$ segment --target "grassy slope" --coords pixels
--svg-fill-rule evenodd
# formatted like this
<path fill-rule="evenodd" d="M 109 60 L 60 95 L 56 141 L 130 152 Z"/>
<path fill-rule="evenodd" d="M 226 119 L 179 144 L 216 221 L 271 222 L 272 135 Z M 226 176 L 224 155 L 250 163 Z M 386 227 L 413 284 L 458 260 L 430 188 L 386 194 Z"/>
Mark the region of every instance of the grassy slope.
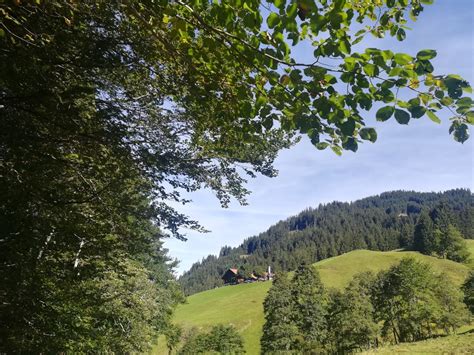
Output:
<path fill-rule="evenodd" d="M 204 328 L 218 323 L 233 324 L 243 336 L 248 354 L 258 354 L 260 348 L 259 344 L 264 320 L 262 303 L 271 284 L 270 282 L 257 283 L 223 287 L 203 292 L 190 296 L 186 304 L 178 307 L 175 317 L 175 322 L 186 328 L 191 327 Z M 468 267 L 449 261 L 426 256 L 413 252 L 396 251 L 388 252 L 380 252 L 364 250 L 356 250 L 337 257 L 324 260 L 315 264 L 320 272 L 322 279 L 326 286 L 340 288 L 345 286 L 356 273 L 369 270 L 376 271 L 386 269 L 406 256 L 411 256 L 424 261 L 432 265 L 434 270 L 438 272 L 444 272 L 457 284 L 461 284 L 468 272 Z M 474 253 L 474 241 L 468 241 L 471 252 Z M 163 349 L 161 343 L 159 348 Z"/>
<path fill-rule="evenodd" d="M 361 353 L 364 354 L 391 354 L 396 353 L 419 354 L 474 354 L 474 332 L 461 335 L 453 335 L 412 343 L 405 343 L 394 346 L 388 346 L 371 351 Z"/>

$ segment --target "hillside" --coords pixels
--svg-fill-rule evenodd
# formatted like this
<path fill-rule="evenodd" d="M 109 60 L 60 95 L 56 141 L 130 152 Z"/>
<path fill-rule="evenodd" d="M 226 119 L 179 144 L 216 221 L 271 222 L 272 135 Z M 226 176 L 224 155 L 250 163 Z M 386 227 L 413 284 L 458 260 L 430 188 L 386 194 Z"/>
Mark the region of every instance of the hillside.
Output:
<path fill-rule="evenodd" d="M 271 282 L 256 283 L 222 287 L 195 294 L 187 298 L 187 303 L 178 307 L 175 316 L 175 322 L 186 328 L 194 327 L 203 328 L 219 323 L 233 324 L 243 336 L 248 354 L 258 354 L 260 347 L 259 341 L 261 336 L 264 319 L 263 314 L 263 301 L 270 286 Z M 443 272 L 458 285 L 462 283 L 468 271 L 467 266 L 450 261 L 427 256 L 415 252 L 397 251 L 386 252 L 363 250 L 357 250 L 321 261 L 315 264 L 321 275 L 324 284 L 328 287 L 343 288 L 356 273 L 369 270 L 377 271 L 386 269 L 406 256 L 412 256 L 430 264 L 436 272 Z M 469 247 L 474 250 L 474 241 L 469 240 Z"/>
<path fill-rule="evenodd" d="M 221 276 L 228 267 L 235 267 L 244 272 L 252 271 L 256 268 L 265 268 L 269 265 L 276 271 L 292 271 L 302 262 L 312 263 L 359 249 L 385 251 L 408 247 L 412 245 L 414 226 L 421 211 L 430 209 L 442 203 L 451 210 L 452 221 L 466 238 L 474 238 L 474 205 L 471 191 L 464 189 L 457 189 L 439 193 L 422 193 L 410 191 L 400 191 L 388 192 L 349 203 L 335 202 L 306 210 L 295 216 L 279 222 L 260 235 L 249 238 L 236 248 L 222 247 L 219 256 L 210 255 L 194 265 L 179 280 L 187 295 L 221 286 L 222 284 Z"/>
<path fill-rule="evenodd" d="M 407 343 L 391 346 L 384 347 L 371 351 L 364 352 L 360 354 L 392 354 L 396 353 L 419 354 L 474 354 L 474 333 L 471 332 L 459 335 L 453 335 L 411 343 Z"/>

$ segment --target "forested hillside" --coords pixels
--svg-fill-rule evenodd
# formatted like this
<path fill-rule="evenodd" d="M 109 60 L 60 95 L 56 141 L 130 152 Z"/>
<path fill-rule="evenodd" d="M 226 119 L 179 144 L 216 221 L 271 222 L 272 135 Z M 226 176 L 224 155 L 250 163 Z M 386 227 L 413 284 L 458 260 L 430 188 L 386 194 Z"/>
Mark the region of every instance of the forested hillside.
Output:
<path fill-rule="evenodd" d="M 386 251 L 401 248 L 410 248 L 413 241 L 414 226 L 421 211 L 427 211 L 438 205 L 443 204 L 451 211 L 452 224 L 456 226 L 465 238 L 474 238 L 474 205 L 472 191 L 465 189 L 457 189 L 439 193 L 422 193 L 410 191 L 394 191 L 348 203 L 334 202 L 305 210 L 298 215 L 279 222 L 260 235 L 247 238 L 239 247 L 233 248 L 226 246 L 221 249 L 219 256 L 211 255 L 201 261 L 196 263 L 179 280 L 186 294 L 191 294 L 216 287 L 222 284 L 221 276 L 227 267 L 237 267 L 243 273 L 266 268 L 269 264 L 276 272 L 294 270 L 302 262 L 311 263 L 357 249 L 365 249 Z"/>

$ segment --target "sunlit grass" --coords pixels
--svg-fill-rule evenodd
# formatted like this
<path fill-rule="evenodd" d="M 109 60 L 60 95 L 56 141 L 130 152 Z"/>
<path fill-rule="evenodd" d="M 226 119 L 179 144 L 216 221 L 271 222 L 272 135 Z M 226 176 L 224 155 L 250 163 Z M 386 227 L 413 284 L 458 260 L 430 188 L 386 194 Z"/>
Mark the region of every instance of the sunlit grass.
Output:
<path fill-rule="evenodd" d="M 245 348 L 248 354 L 258 354 L 260 349 L 260 339 L 264 322 L 263 309 L 263 301 L 271 285 L 271 281 L 222 287 L 192 295 L 187 299 L 187 303 L 178 307 L 173 321 L 185 328 L 195 327 L 199 329 L 205 329 L 217 323 L 233 324 L 244 338 Z M 455 283 L 459 285 L 463 282 L 468 272 L 468 266 L 450 261 L 422 255 L 416 252 L 398 251 L 383 252 L 363 250 L 357 250 L 332 258 L 326 259 L 315 264 L 321 275 L 322 280 L 327 287 L 342 288 L 347 285 L 355 274 L 364 271 L 378 271 L 386 269 L 400 261 L 403 257 L 411 256 L 430 264 L 435 272 L 444 272 Z M 167 353 L 162 340 L 154 353 L 158 354 Z M 469 248 L 474 254 L 474 241 L 468 241 Z M 456 341 L 457 337 L 450 342 Z"/>

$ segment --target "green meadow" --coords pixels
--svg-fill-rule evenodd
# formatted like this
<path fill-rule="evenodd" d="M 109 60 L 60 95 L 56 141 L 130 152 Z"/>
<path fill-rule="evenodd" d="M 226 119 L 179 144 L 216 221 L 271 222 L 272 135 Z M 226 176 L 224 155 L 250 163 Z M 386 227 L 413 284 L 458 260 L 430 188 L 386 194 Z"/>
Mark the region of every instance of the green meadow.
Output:
<path fill-rule="evenodd" d="M 174 321 L 185 329 L 195 327 L 199 329 L 204 329 L 218 323 L 231 324 L 235 326 L 241 334 L 245 343 L 245 348 L 248 354 L 258 354 L 260 350 L 260 339 L 264 322 L 263 309 L 263 301 L 271 285 L 270 281 L 232 286 L 225 286 L 195 294 L 187 298 L 187 302 L 177 308 Z M 323 260 L 315 264 L 326 287 L 341 288 L 345 287 L 356 273 L 367 271 L 378 271 L 386 269 L 395 264 L 405 257 L 410 256 L 430 264 L 435 272 L 443 273 L 459 286 L 468 274 L 468 266 L 451 261 L 423 255 L 416 252 L 402 251 L 383 252 L 364 250 L 356 250 L 339 256 Z M 451 350 L 455 349 L 458 342 L 460 347 L 464 347 L 467 343 L 472 342 L 472 334 L 442 338 L 421 342 L 419 351 L 423 352 L 430 346 L 437 347 L 450 346 Z M 154 353 L 166 353 L 164 342 L 160 341 Z M 417 343 L 406 345 L 407 351 L 416 351 Z M 474 240 L 469 240 L 469 248 L 474 254 Z M 400 349 L 405 349 L 403 344 Z"/>
<path fill-rule="evenodd" d="M 416 354 L 474 354 L 474 332 L 462 334 L 446 336 L 412 343 L 405 343 L 394 346 L 383 347 L 375 350 L 362 353 L 363 354 L 391 354 L 395 353 Z"/>

